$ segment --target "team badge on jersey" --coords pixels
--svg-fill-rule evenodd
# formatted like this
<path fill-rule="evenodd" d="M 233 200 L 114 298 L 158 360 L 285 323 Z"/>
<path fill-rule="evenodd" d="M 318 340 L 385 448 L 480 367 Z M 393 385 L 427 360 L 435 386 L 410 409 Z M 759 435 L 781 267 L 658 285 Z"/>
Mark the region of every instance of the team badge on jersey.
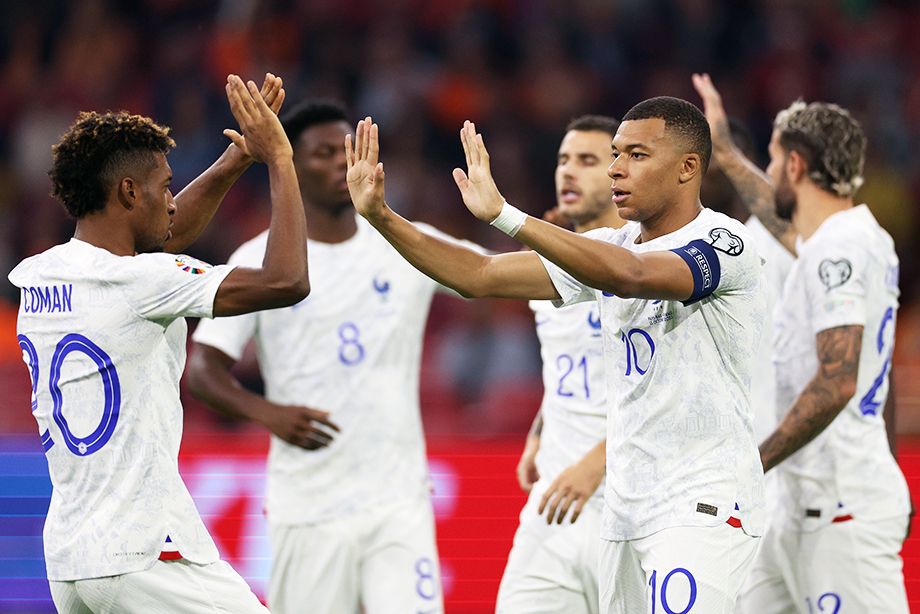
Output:
<path fill-rule="evenodd" d="M 210 265 L 199 260 L 185 255 L 176 255 L 175 262 L 176 266 L 184 271 L 195 275 L 199 275 L 205 273 L 207 269 L 213 268 Z"/>
<path fill-rule="evenodd" d="M 822 282 L 828 290 L 841 286 L 849 280 L 852 274 L 852 265 L 847 259 L 835 260 L 825 259 L 820 263 L 818 271 Z"/>
<path fill-rule="evenodd" d="M 728 230 L 720 227 L 712 229 L 709 234 L 711 240 L 710 243 L 713 248 L 733 256 L 739 255 L 743 252 L 744 246 L 742 239 Z"/>

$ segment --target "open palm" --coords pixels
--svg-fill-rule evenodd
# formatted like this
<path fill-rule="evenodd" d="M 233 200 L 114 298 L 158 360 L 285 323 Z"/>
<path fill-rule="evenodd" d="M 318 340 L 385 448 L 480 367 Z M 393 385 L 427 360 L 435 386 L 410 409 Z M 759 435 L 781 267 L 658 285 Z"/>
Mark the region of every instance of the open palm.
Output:
<path fill-rule="evenodd" d="M 352 143 L 351 135 L 347 135 L 345 143 L 347 172 L 346 178 L 350 195 L 357 212 L 365 217 L 370 217 L 383 210 L 385 205 L 384 194 L 384 176 L 383 165 L 379 160 L 378 127 L 369 116 L 357 123 L 354 147 Z"/>
<path fill-rule="evenodd" d="M 504 199 L 498 190 L 491 173 L 488 152 L 485 147 L 481 134 L 476 133 L 475 125 L 471 122 L 466 121 L 460 133 L 461 140 L 466 158 L 467 173 L 457 167 L 453 172 L 453 177 L 460 191 L 465 205 L 472 214 L 482 221 L 491 222 L 498 216 L 501 211 Z"/>

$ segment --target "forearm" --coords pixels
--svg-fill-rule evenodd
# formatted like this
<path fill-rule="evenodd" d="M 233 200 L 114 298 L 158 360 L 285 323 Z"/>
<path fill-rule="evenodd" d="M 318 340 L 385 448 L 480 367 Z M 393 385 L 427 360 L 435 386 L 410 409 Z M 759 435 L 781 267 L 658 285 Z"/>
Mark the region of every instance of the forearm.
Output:
<path fill-rule="evenodd" d="M 385 205 L 379 213 L 367 219 L 381 234 L 415 268 L 443 285 L 453 289 L 465 297 L 548 298 L 554 297 L 533 295 L 521 279 L 514 274 L 514 270 L 506 270 L 494 265 L 494 258 L 427 234 Z M 523 254 L 507 254 L 506 259 L 518 257 Z"/>
<path fill-rule="evenodd" d="M 585 454 L 581 461 L 598 480 L 602 479 L 606 469 L 606 440 L 603 440 Z"/>
<path fill-rule="evenodd" d="M 850 399 L 842 393 L 838 385 L 819 374 L 807 386 L 773 433 L 760 445 L 760 454 L 764 472 L 768 471 L 806 445 L 821 433 L 836 417 Z"/>
<path fill-rule="evenodd" d="M 228 191 L 252 162 L 251 158 L 242 153 L 239 148 L 231 144 L 213 164 L 175 196 L 176 210 L 173 221 L 172 237 L 166 246 L 166 252 L 178 253 L 184 250 L 197 239 L 211 220 Z"/>
<path fill-rule="evenodd" d="M 790 223 L 781 219 L 776 215 L 774 186 L 764 172 L 760 169 L 730 142 L 730 135 L 714 139 L 713 157 L 728 178 L 739 195 L 742 202 L 748 209 L 788 251 L 795 254 L 795 232 Z M 727 138 L 729 143 L 716 146 L 716 141 Z"/>
<path fill-rule="evenodd" d="M 543 425 L 543 421 L 542 412 L 538 411 L 532 424 L 530 430 L 528 434 L 529 437 L 540 437 L 542 433 Z"/>
<path fill-rule="evenodd" d="M 307 280 L 307 269 L 306 242 L 307 236 L 305 215 L 293 162 L 290 158 L 283 161 L 268 165 L 271 193 L 272 210 L 265 254 L 263 258 L 262 269 L 266 284 L 270 286 L 276 281 L 282 286 L 294 279 Z"/>
<path fill-rule="evenodd" d="M 263 397 L 244 388 L 228 367 L 206 368 L 202 362 L 202 358 L 194 351 L 189 361 L 188 380 L 189 388 L 192 394 L 223 415 L 233 418 L 261 422 L 265 412 L 267 402 Z"/>

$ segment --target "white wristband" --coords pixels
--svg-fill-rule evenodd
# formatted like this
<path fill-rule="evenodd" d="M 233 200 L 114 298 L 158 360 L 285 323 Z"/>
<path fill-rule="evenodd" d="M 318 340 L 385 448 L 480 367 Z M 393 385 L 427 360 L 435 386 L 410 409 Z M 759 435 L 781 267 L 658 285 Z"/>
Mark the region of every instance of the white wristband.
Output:
<path fill-rule="evenodd" d="M 516 235 L 523 226 L 528 215 L 505 201 L 499 214 L 490 224 L 492 226 L 512 237 Z"/>

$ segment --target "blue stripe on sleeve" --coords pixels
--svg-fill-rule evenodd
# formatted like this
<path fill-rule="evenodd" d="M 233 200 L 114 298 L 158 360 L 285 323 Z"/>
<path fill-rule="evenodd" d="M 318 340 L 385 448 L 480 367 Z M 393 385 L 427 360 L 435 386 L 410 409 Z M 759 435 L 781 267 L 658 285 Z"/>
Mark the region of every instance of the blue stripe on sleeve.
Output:
<path fill-rule="evenodd" d="M 687 263 L 693 276 L 694 286 L 691 296 L 687 300 L 682 301 L 684 305 L 689 305 L 705 298 L 714 292 L 719 284 L 721 276 L 721 270 L 719 258 L 713 247 L 705 241 L 697 239 L 682 247 L 671 250 L 678 255 Z"/>

